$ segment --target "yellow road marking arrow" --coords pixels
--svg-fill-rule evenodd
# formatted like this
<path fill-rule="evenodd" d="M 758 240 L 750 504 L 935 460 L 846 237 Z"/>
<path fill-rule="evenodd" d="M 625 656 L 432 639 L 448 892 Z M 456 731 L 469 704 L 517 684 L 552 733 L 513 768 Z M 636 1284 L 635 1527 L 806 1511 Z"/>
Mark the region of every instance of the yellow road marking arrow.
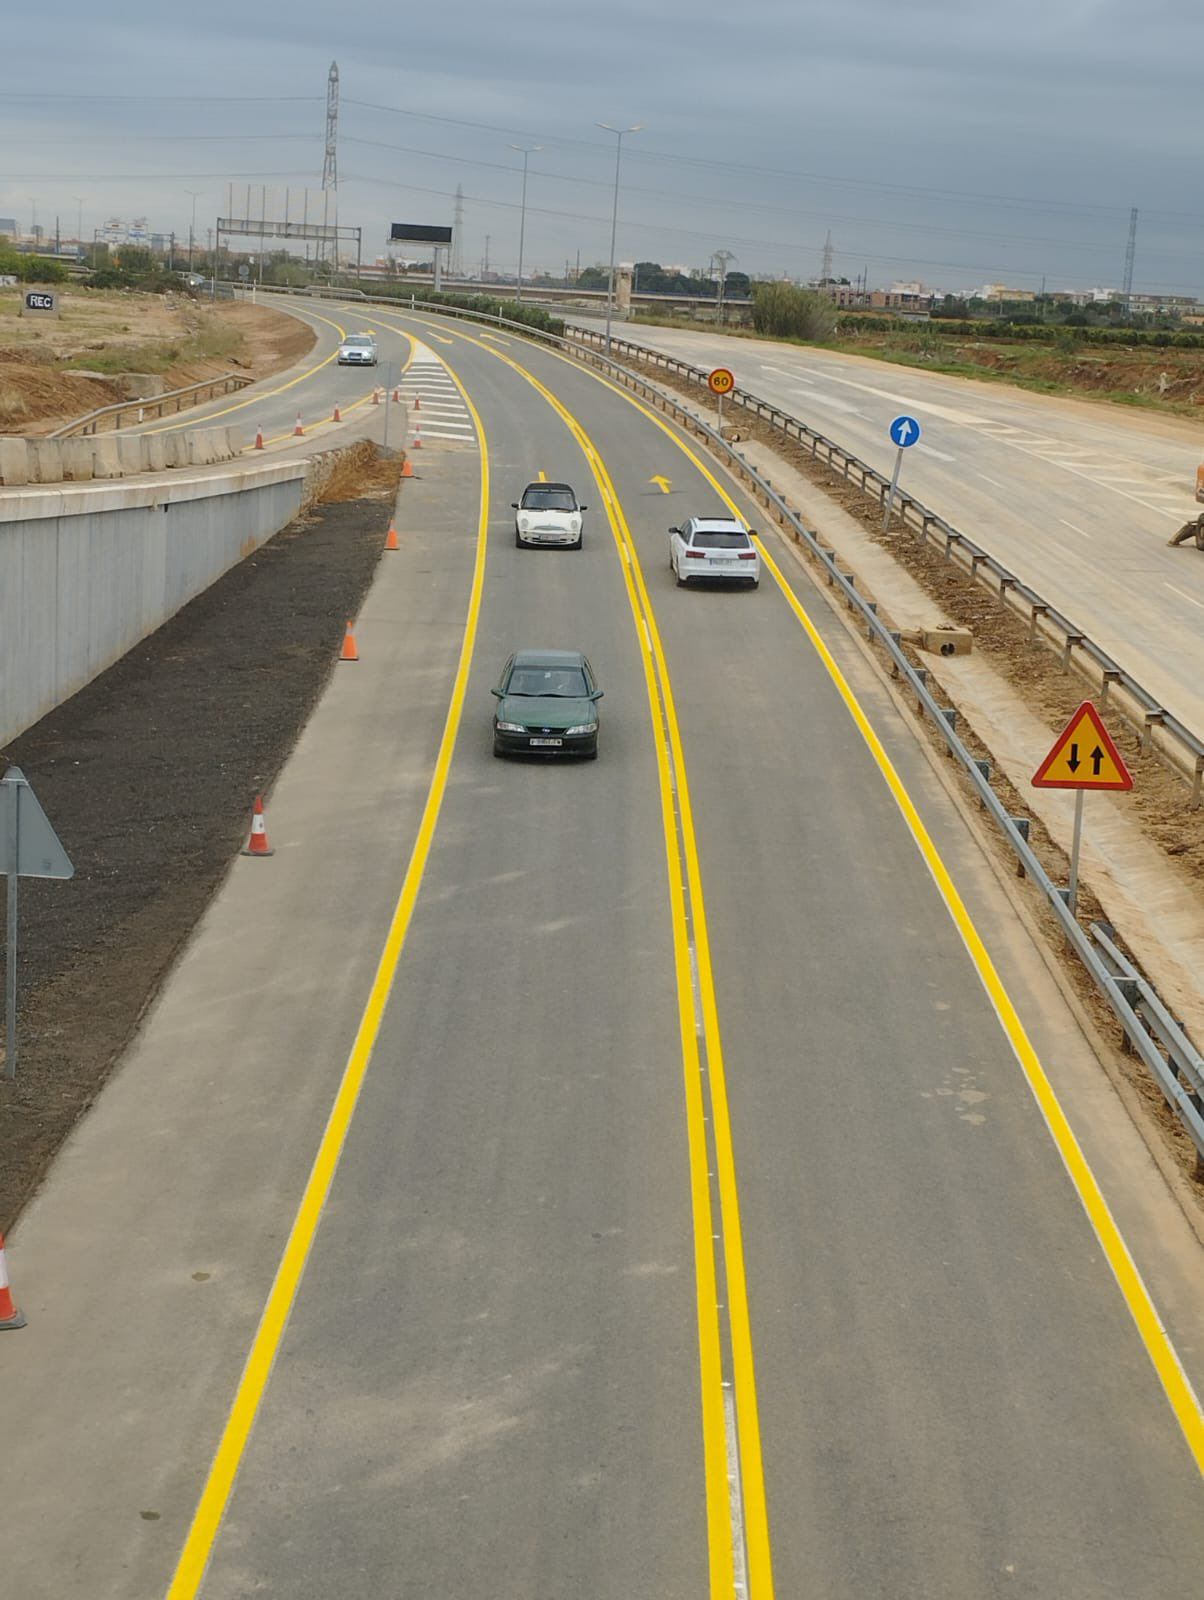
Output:
<path fill-rule="evenodd" d="M 654 476 L 648 481 L 659 486 L 663 494 L 669 494 L 671 490 L 671 480 L 663 476 Z"/>

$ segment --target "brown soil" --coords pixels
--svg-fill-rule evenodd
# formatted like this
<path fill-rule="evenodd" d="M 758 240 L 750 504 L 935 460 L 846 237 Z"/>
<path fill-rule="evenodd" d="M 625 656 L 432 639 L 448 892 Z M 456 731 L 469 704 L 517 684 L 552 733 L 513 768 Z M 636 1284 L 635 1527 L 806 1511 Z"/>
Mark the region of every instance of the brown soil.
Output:
<path fill-rule="evenodd" d="M 266 378 L 301 359 L 313 346 L 316 336 L 309 326 L 280 311 L 242 302 L 207 302 L 174 296 L 132 295 L 103 297 L 103 304 L 92 304 L 78 291 L 63 296 L 63 315 L 58 323 L 35 324 L 33 334 L 11 318 L 0 327 L 0 428 L 6 433 L 39 436 L 89 411 L 149 391 L 146 381 L 135 371 L 141 354 L 159 389 L 174 389 L 233 370 L 254 379 Z M 129 369 L 109 376 L 69 368 L 105 367 L 116 356 Z"/>
<path fill-rule="evenodd" d="M 226 575 L 109 670 L 14 741 L 0 757 L 23 768 L 76 867 L 70 883 L 22 880 L 19 990 L 20 1052 L 15 1083 L 0 1082 L 0 1231 L 10 1226 L 68 1133 L 96 1096 L 243 841 L 254 794 L 271 788 L 322 689 L 337 653 L 346 617 L 355 615 L 374 573 L 400 468 L 397 456 L 324 491 L 341 497 L 303 516 Z"/>

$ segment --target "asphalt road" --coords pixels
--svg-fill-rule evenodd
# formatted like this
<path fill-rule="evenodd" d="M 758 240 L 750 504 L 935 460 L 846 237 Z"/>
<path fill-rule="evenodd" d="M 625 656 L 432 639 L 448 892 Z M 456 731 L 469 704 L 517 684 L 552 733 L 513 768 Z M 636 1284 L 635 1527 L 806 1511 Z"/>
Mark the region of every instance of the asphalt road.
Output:
<path fill-rule="evenodd" d="M 152 419 L 123 431 L 134 433 L 160 433 L 209 425 L 231 427 L 245 436 L 245 448 L 253 448 L 257 430 L 262 430 L 266 448 L 293 445 L 298 418 L 306 438 L 332 446 L 341 436 L 332 416 L 337 405 L 343 424 L 372 425 L 375 438 L 384 440 L 385 409 L 372 407 L 372 390 L 397 384 L 410 356 L 410 342 L 394 328 L 375 319 L 364 309 L 322 302 L 312 303 L 264 295 L 260 300 L 298 318 L 313 328 L 317 339 L 310 352 L 292 367 L 239 391 L 161 419 Z M 335 357 L 345 334 L 370 330 L 377 335 L 379 361 L 375 368 L 339 366 Z M 390 418 L 394 442 L 398 436 L 397 420 Z"/>
<path fill-rule="evenodd" d="M 201 1593 L 380 1594 L 510 1597 L 695 1597 L 707 1591 L 707 1488 L 707 1424 L 700 1417 L 689 1159 L 657 770 L 635 627 L 596 481 L 563 419 L 481 340 L 448 351 L 482 413 L 492 474 L 490 561 L 466 705 L 436 841 L 362 1102 Z M 856 728 L 779 593 L 678 593 L 667 570 L 665 524 L 688 511 L 719 509 L 713 488 L 653 425 L 582 372 L 497 339 L 586 423 L 632 527 L 675 695 L 705 885 L 690 914 L 707 916 L 733 1138 L 725 1156 L 710 1037 L 703 1065 L 718 1188 L 732 1157 L 743 1224 L 718 1192 L 708 1216 L 722 1235 L 720 1361 L 735 1373 L 741 1501 L 752 1600 L 781 1596 L 1148 1597 L 1194 1583 L 1204 1551 L 1198 1477 L 1139 1339 L 968 956 Z M 499 763 L 489 754 L 489 688 L 508 650 L 528 643 L 584 647 L 606 687 L 601 761 L 578 769 Z M 593 510 L 581 555 L 514 550 L 508 500 L 537 471 L 575 481 Z M 743 1353 L 730 1245 L 744 1240 L 752 1348 Z M 755 1368 L 757 1414 L 740 1382 L 744 1355 Z"/>
<path fill-rule="evenodd" d="M 20 1228 L 32 1327 L 0 1348 L 10 1452 L 0 1467 L 8 1569 L 23 1600 L 285 1597 L 440 1600 L 787 1600 L 1146 1600 L 1194 1588 L 1204 1555 L 1199 1467 L 1153 1367 L 1162 1335 L 1130 1314 L 1141 1284 L 1119 1286 L 1018 1062 L 1007 1004 L 994 1000 L 821 653 L 768 573 L 758 593 L 678 591 L 667 568 L 667 524 L 722 505 L 717 488 L 667 431 L 584 371 L 519 342 L 394 315 L 458 373 L 481 418 L 483 447 L 434 443 L 402 497 L 403 549 L 386 559 L 361 621 L 362 665 L 339 670 L 273 797 L 274 860 L 238 864 L 133 1050 Z M 584 648 L 604 687 L 600 760 L 577 767 L 492 757 L 489 690 L 507 653 L 525 644 Z M 823 645 L 863 703 L 976 912 L 1005 905 L 892 702 L 844 630 L 787 565 Z M 1055 1077 L 1084 1049 L 1016 928 L 982 925 Z M 538 473 L 574 482 L 590 509 L 581 552 L 516 550 L 510 501 Z M 1198 1368 L 1190 1288 L 1159 1307 Z M 483 571 L 473 501 L 480 470 L 488 477 Z M 1127 1217 L 1131 1153 L 1109 1200 Z M 461 681 L 454 658 L 467 608 L 471 649 Z M 1088 1117 L 1108 1098 L 1087 1073 Z"/>
<path fill-rule="evenodd" d="M 654 327 L 618 327 L 617 335 L 702 367 L 729 365 L 742 386 L 824 433 L 889 476 L 896 452 L 886 433 L 891 419 L 903 411 L 916 415 L 924 431 L 921 443 L 906 452 L 903 485 L 1004 562 L 1107 649 L 1191 728 L 1204 732 L 1204 562 L 1192 545 L 1170 550 L 1167 538 L 1201 509 L 1194 501 L 1195 470 L 1204 454 L 1198 426 L 1112 406 L 1060 400 L 990 383 L 978 383 L 811 348 Z"/>

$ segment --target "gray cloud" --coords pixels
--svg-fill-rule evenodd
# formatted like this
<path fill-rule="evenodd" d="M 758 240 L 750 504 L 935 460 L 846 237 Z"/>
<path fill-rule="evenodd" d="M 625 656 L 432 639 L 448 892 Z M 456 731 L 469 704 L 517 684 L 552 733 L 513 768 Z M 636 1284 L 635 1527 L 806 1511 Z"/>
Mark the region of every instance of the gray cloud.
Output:
<path fill-rule="evenodd" d="M 86 196 L 86 230 L 112 212 L 148 214 L 157 229 L 187 230 L 191 188 L 203 191 L 197 223 L 223 205 L 225 176 L 277 186 L 319 183 L 326 67 L 337 56 L 342 75 L 340 218 L 363 225 L 374 255 L 392 217 L 449 221 L 456 183 L 466 191 L 465 259 L 478 260 L 488 233 L 493 260 L 512 267 L 517 247 L 518 129 L 546 148 L 531 159 L 527 261 L 553 268 L 606 254 L 613 144 L 595 121 L 644 124 L 625 146 L 621 238 L 623 257 L 701 263 L 727 245 L 748 270 L 814 272 L 829 227 L 841 270 L 962 287 L 991 276 L 1058 285 L 1119 281 L 1130 205 L 1141 207 L 1138 286 L 1204 288 L 1194 216 L 1195 162 L 1183 128 L 1204 40 L 1204 15 L 1179 0 L 1152 0 L 1139 14 L 1113 0 L 1016 1 L 1005 10 L 978 0 L 865 0 L 855 9 L 762 0 L 741 7 L 618 0 L 587 12 L 549 0 L 419 9 L 295 0 L 286 13 L 219 0 L 203 8 L 155 8 L 111 0 L 103 19 L 79 0 L 63 0 L 52 32 L 30 11 L 8 23 L 8 52 L 28 85 L 52 85 L 63 98 L 0 103 L 0 213 L 28 218 L 33 197 L 44 225 L 57 210 L 72 231 L 78 194 Z M 308 96 L 280 103 L 188 100 L 216 96 Z M 355 102 L 406 108 L 400 116 Z"/>

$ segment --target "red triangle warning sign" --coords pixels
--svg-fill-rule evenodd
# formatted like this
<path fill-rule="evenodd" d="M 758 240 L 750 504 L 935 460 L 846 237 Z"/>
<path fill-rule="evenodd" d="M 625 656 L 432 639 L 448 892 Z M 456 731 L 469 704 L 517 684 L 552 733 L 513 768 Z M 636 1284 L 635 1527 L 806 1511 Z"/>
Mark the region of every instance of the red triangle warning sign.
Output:
<path fill-rule="evenodd" d="M 1083 702 L 1074 714 L 1031 780 L 1033 786 L 1072 789 L 1127 791 L 1133 788 L 1133 779 L 1093 703 L 1089 700 Z"/>

